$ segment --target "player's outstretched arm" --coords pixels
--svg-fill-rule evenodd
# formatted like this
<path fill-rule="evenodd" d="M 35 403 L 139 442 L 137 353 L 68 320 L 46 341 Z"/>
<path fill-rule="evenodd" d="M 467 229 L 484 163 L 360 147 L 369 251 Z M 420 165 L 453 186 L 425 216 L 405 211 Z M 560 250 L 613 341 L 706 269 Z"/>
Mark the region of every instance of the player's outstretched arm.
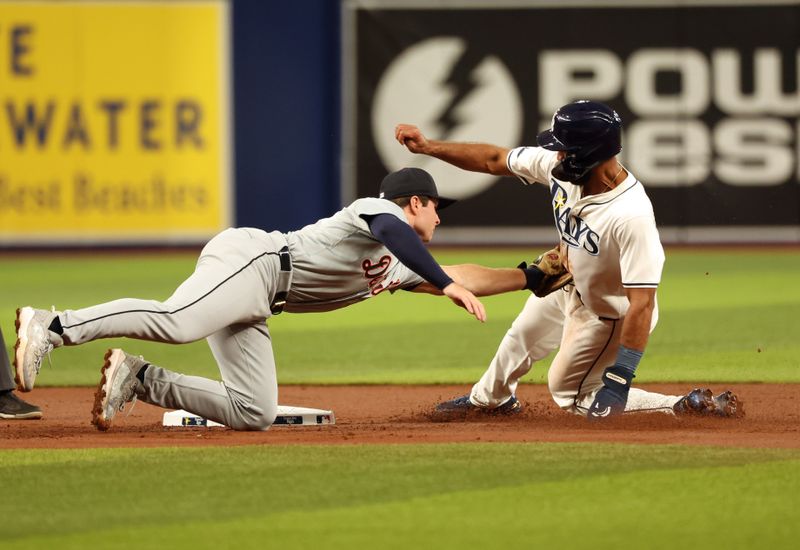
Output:
<path fill-rule="evenodd" d="M 456 282 L 452 282 L 441 290 L 434 285 L 428 282 L 423 282 L 410 290 L 416 293 L 425 293 L 440 296 L 444 295 L 451 299 L 457 305 L 463 308 L 476 317 L 479 321 L 484 322 L 486 319 L 485 309 L 483 305 L 472 292 Z"/>
<path fill-rule="evenodd" d="M 535 265 L 528 266 L 524 263 L 516 268 L 492 268 L 475 264 L 461 264 L 450 266 L 442 266 L 441 268 L 448 277 L 477 296 L 489 296 L 513 291 L 526 290 L 536 292 L 541 286 L 546 274 Z M 413 291 L 440 295 L 444 293 L 433 284 L 426 282 L 415 287 Z"/>
<path fill-rule="evenodd" d="M 460 264 L 449 266 L 441 266 L 445 273 L 462 286 L 469 290 L 477 296 L 489 296 L 507 292 L 523 290 L 526 286 L 526 277 L 522 269 L 516 268 L 492 268 L 475 264 Z"/>
<path fill-rule="evenodd" d="M 405 124 L 398 124 L 395 129 L 395 136 L 398 142 L 403 145 L 411 152 L 417 154 L 423 154 L 437 158 L 465 170 L 488 173 L 495 175 L 513 176 L 512 172 L 507 167 L 506 160 L 509 149 L 493 145 L 480 143 L 463 143 L 444 141 L 430 140 L 425 137 L 416 125 Z"/>
<path fill-rule="evenodd" d="M 483 304 L 471 292 L 455 282 L 453 282 L 444 288 L 442 292 L 457 305 L 464 308 L 480 322 L 485 322 L 487 317 Z"/>

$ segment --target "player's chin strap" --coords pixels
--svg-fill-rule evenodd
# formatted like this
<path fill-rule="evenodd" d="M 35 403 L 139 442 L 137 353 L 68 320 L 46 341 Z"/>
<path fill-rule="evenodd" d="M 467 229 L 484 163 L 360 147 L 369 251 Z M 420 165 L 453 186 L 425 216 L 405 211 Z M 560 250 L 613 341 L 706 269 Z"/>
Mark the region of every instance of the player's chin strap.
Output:
<path fill-rule="evenodd" d="M 269 308 L 274 316 L 281 313 L 285 306 L 291 283 L 292 271 L 291 258 L 289 252 L 288 246 L 284 246 L 277 254 L 280 260 L 280 271 L 277 280 L 277 290 Z"/>
<path fill-rule="evenodd" d="M 564 181 L 568 181 L 576 185 L 583 185 L 587 183 L 592 171 L 599 163 L 599 161 L 587 162 L 578 160 L 573 154 L 565 158 L 553 169 L 552 174 L 555 178 Z"/>

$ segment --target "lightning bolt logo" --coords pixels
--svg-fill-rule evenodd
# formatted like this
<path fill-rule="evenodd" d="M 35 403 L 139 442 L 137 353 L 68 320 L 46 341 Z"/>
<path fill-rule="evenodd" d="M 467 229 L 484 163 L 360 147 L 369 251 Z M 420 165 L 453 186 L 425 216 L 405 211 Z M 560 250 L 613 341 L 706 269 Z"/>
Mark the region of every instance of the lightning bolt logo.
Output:
<path fill-rule="evenodd" d="M 467 45 L 458 62 L 454 64 L 448 77 L 443 81 L 443 85 L 453 90 L 453 94 L 450 101 L 440 115 L 437 122 L 442 130 L 441 139 L 446 139 L 454 129 L 463 122 L 457 113 L 458 107 L 473 91 L 480 86 L 474 74 L 475 69 L 480 65 L 487 56 L 485 52 L 476 51 Z"/>
<path fill-rule="evenodd" d="M 376 85 L 369 114 L 371 132 L 375 149 L 387 171 L 396 170 L 410 164 L 426 168 L 441 186 L 440 191 L 444 194 L 445 190 L 455 198 L 462 199 L 475 196 L 494 185 L 497 179 L 484 173 L 460 171 L 442 162 L 429 162 L 428 158 L 410 157 L 406 149 L 398 146 L 391 129 L 401 122 L 416 123 L 430 138 L 464 142 L 477 137 L 486 142 L 510 145 L 518 143 L 522 136 L 524 116 L 521 97 L 513 75 L 503 61 L 491 50 L 485 50 L 461 37 L 451 35 L 424 39 L 399 52 L 386 68 Z M 364 182 L 364 190 L 369 185 L 369 193 L 375 193 L 370 184 Z"/>

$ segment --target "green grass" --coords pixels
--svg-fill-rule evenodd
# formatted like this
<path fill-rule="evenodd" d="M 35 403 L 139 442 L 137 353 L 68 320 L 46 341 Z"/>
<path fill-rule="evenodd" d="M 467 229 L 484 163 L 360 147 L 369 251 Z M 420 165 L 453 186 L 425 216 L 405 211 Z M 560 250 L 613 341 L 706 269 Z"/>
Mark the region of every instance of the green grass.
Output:
<path fill-rule="evenodd" d="M 795 284 L 800 270 L 800 250 L 673 250 L 668 250 L 663 283 L 659 291 L 660 319 L 636 378 L 640 382 L 671 381 L 800 382 L 796 359 L 800 354 L 796 328 L 800 309 L 800 285 Z M 490 321 L 481 325 L 443 298 L 399 292 L 392 296 L 386 294 L 335 313 L 297 315 L 283 314 L 270 320 L 280 383 L 473 383 L 482 373 L 527 296 L 522 292 L 484 299 Z M 20 304 L 41 307 L 78 308 L 122 297 L 166 298 L 191 271 L 196 257 L 192 254 L 56 258 L 4 258 L 0 281 L 0 322 L 10 347 L 13 343 L 13 312 Z M 105 348 L 117 345 L 174 370 L 218 378 L 217 370 L 204 342 L 175 346 L 128 340 L 106 340 L 54 351 L 52 369 L 46 363 L 37 385 L 89 385 L 95 383 Z M 524 250 L 434 250 L 442 263 L 474 262 L 497 266 L 514 265 L 528 254 Z M 525 381 L 543 382 L 549 359 L 536 367 Z"/>
<path fill-rule="evenodd" d="M 5 495 L 15 497 L 0 499 L 0 537 L 6 550 L 29 548 L 331 548 L 364 548 L 379 542 L 382 548 L 562 547 L 588 543 L 593 549 L 642 547 L 673 549 L 697 544 L 723 544 L 727 548 L 793 548 L 800 530 L 794 503 L 800 488 L 800 454 L 796 451 L 692 447 L 573 444 L 450 444 L 442 445 L 310 446 L 258 446 L 231 448 L 10 451 L 0 453 Z"/>
<path fill-rule="evenodd" d="M 0 499 L 0 539 L 3 549 L 136 548 L 282 548 L 549 548 L 586 545 L 594 549 L 642 547 L 670 549 L 708 544 L 732 548 L 794 548 L 800 533 L 795 503 L 800 492 L 800 453 L 796 450 L 589 444 L 468 444 L 341 446 L 275 446 L 144 449 L 19 450 L 0 451 L 4 498 Z M 800 268 L 800 251 L 670 251 L 659 296 L 662 316 L 637 377 L 641 381 L 800 381 L 796 360 L 800 351 L 795 328 L 800 306 L 800 288 L 794 283 Z M 397 292 L 330 314 L 282 315 L 271 320 L 280 382 L 371 383 L 447 382 L 472 383 L 480 375 L 527 296 L 522 292 L 484 299 L 491 320 L 483 326 L 441 298 Z M 124 257 L 4 258 L 0 279 L 0 325 L 12 345 L 14 309 L 20 305 L 80 307 L 125 296 L 164 299 L 193 268 L 193 254 Z M 55 350 L 52 369 L 46 365 L 36 385 L 94 385 L 104 349 L 115 344 L 182 372 L 218 377 L 205 342 L 180 347 L 118 339 Z M 500 266 L 516 264 L 525 254 L 517 250 L 435 251 L 444 264 L 467 261 Z M 542 382 L 548 360 L 526 379 Z"/>

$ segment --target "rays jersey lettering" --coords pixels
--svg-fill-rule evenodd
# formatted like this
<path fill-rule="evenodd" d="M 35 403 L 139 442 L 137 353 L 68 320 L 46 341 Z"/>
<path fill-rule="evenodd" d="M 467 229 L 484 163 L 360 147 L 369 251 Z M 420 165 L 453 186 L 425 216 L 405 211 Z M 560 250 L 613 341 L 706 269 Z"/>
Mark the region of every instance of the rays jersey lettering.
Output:
<path fill-rule="evenodd" d="M 551 188 L 551 194 L 555 223 L 563 242 L 574 248 L 582 248 L 593 257 L 599 254 L 599 248 L 600 238 L 599 234 L 592 230 L 586 222 L 580 216 L 572 215 L 572 208 L 567 206 L 569 199 L 568 192 L 553 178 Z"/>
<path fill-rule="evenodd" d="M 368 286 L 373 297 L 386 290 L 390 290 L 399 287 L 402 281 L 398 280 L 392 281 L 387 284 L 383 284 L 386 279 L 386 273 L 391 265 L 393 257 L 388 255 L 383 255 L 378 261 L 374 263 L 369 259 L 363 259 L 361 266 L 365 277 L 368 281 Z"/>

